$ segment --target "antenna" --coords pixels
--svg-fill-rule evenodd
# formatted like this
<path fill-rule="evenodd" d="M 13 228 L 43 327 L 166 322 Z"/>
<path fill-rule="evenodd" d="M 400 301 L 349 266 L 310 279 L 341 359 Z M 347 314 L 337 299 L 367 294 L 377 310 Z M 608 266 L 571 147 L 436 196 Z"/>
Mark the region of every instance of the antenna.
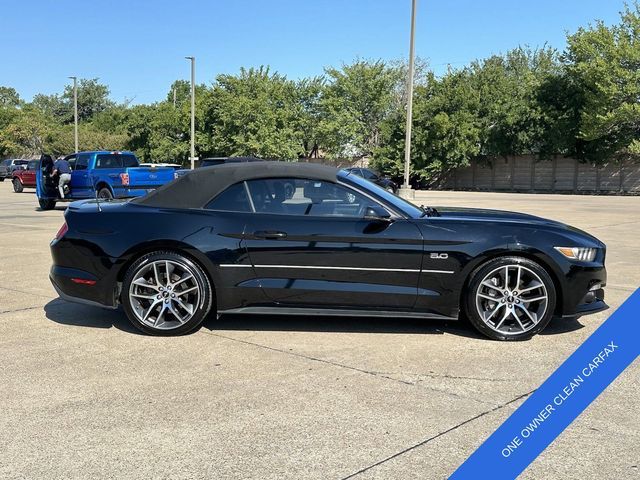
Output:
<path fill-rule="evenodd" d="M 94 188 L 95 192 L 95 197 L 98 210 L 98 212 L 102 212 L 102 209 L 100 205 L 100 200 L 97 189 Z M 93 173 L 91 176 L 92 184 L 95 184 Z"/>

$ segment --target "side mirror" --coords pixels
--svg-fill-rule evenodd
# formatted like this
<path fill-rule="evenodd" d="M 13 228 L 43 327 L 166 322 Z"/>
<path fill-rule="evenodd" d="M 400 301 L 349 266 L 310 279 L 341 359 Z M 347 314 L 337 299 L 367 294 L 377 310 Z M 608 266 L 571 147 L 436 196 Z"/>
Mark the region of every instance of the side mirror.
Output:
<path fill-rule="evenodd" d="M 364 215 L 363 219 L 371 222 L 388 223 L 392 222 L 391 216 L 389 212 L 383 208 L 377 205 L 372 205 L 368 206 L 367 205 Z"/>

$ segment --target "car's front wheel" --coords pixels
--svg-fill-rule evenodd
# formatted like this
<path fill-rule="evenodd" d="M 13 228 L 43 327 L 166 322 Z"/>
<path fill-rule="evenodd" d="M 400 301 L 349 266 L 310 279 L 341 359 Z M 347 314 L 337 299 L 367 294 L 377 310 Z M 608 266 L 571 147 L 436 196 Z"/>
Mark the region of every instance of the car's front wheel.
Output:
<path fill-rule="evenodd" d="M 13 180 L 13 184 L 14 192 L 19 193 L 23 192 L 23 185 L 21 181 L 17 178 L 14 178 Z"/>
<path fill-rule="evenodd" d="M 141 330 L 152 335 L 178 335 L 187 333 L 200 325 L 212 307 L 212 288 L 207 276 L 199 266 L 187 257 L 174 252 L 155 252 L 143 256 L 131 265 L 124 277 L 121 300 L 126 314 L 134 325 Z"/>
<path fill-rule="evenodd" d="M 498 340 L 527 340 L 544 329 L 552 318 L 556 301 L 556 293 L 553 281 L 545 269 L 537 263 L 526 258 L 514 256 L 496 258 L 481 266 L 472 273 L 466 298 L 465 310 L 470 321 L 476 329 L 488 337 Z"/>

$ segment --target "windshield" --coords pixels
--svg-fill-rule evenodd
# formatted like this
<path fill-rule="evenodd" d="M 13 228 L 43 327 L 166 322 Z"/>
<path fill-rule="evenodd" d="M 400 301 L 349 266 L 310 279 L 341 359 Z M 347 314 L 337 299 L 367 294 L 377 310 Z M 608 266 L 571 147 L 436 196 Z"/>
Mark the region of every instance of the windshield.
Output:
<path fill-rule="evenodd" d="M 392 205 L 412 218 L 419 218 L 423 215 L 423 211 L 418 207 L 394 194 L 375 184 L 346 170 L 341 170 L 338 174 L 338 178 L 370 192 L 384 201 Z"/>

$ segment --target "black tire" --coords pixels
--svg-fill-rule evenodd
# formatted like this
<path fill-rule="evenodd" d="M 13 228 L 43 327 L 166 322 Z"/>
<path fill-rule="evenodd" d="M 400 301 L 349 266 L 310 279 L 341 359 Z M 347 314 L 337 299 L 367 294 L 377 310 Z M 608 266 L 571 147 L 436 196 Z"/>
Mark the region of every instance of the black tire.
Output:
<path fill-rule="evenodd" d="M 512 256 L 494 258 L 480 266 L 471 274 L 467 289 L 462 300 L 465 315 L 474 328 L 484 335 L 494 340 L 509 341 L 527 340 L 539 333 L 547 326 L 553 316 L 557 297 L 554 283 L 548 272 L 541 265 L 524 257 Z M 482 304 L 482 297 L 477 299 L 477 295 L 486 276 L 497 270 L 509 266 L 513 268 L 523 267 L 536 275 L 542 283 L 547 297 L 546 308 L 541 316 L 531 328 L 519 333 L 516 326 L 512 332 L 506 333 L 500 332 L 491 327 L 482 319 L 476 299 Z M 504 303 L 498 295 L 495 305 L 499 302 Z M 514 310 L 524 315 L 520 310 L 514 308 Z M 514 290 L 521 287 L 515 286 Z M 522 315 L 521 319 L 526 318 Z"/>
<path fill-rule="evenodd" d="M 98 189 L 97 196 L 98 198 L 107 200 L 109 199 L 113 199 L 113 195 L 109 189 L 110 188 L 104 187 L 99 190 Z"/>
<path fill-rule="evenodd" d="M 23 192 L 23 185 L 21 181 L 17 178 L 14 178 L 12 182 L 13 184 L 14 192 L 19 193 Z"/>
<path fill-rule="evenodd" d="M 5 178 L 6 177 L 0 177 L 0 182 L 4 182 Z"/>
<path fill-rule="evenodd" d="M 42 210 L 50 210 L 54 209 L 56 205 L 56 201 L 48 199 L 39 199 L 39 205 Z"/>
<path fill-rule="evenodd" d="M 201 267 L 190 259 L 178 253 L 166 251 L 159 251 L 144 255 L 130 266 L 125 275 L 122 288 L 121 299 L 124 310 L 132 324 L 140 330 L 150 335 L 163 336 L 174 336 L 186 334 L 197 328 L 204 320 L 212 309 L 213 301 L 213 296 L 211 283 Z M 140 311 L 140 304 L 134 305 L 135 300 L 130 296 L 132 283 L 138 273 L 143 271 L 157 261 L 167 261 L 182 265 L 193 277 L 194 283 L 198 286 L 199 298 L 196 309 L 190 318 L 184 323 L 174 327 L 156 328 L 148 323 L 143 322 L 138 316 L 136 308 Z M 161 301 L 159 307 L 163 306 Z M 176 318 L 170 316 L 165 318 Z M 160 313 L 157 317 L 163 316 Z M 155 300 L 146 300 L 150 302 Z"/>

